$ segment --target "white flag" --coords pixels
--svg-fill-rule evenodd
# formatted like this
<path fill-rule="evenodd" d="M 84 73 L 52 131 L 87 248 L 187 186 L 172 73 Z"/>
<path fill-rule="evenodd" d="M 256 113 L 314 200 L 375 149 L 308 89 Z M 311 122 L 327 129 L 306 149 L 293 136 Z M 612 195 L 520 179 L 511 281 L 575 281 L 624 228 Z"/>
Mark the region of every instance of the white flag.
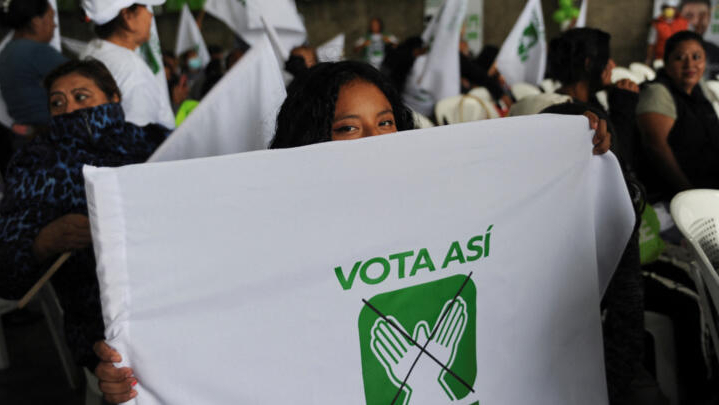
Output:
<path fill-rule="evenodd" d="M 460 52 L 459 45 L 461 28 L 466 14 L 467 6 L 467 0 L 445 0 L 441 7 L 429 23 L 422 36 L 423 40 L 429 47 L 429 52 L 417 58 L 407 80 L 403 97 L 405 103 L 415 111 L 426 116 L 432 115 L 433 104 L 444 98 L 461 94 Z"/>
<path fill-rule="evenodd" d="M 0 90 L 0 123 L 6 127 L 11 128 L 14 121 L 9 114 L 6 102 L 4 100 Z M 0 43 L 0 53 L 4 49 L 7 44 L 11 41 L 14 35 L 14 30 L 11 30 L 2 40 Z"/>
<path fill-rule="evenodd" d="M 264 39 L 251 48 L 204 98 L 183 123 L 158 149 L 148 161 L 152 162 L 187 159 L 236 153 L 264 149 L 268 146 L 274 134 L 277 113 L 286 95 L 284 85 L 276 57 L 268 40 Z"/>
<path fill-rule="evenodd" d="M 151 27 L 151 32 L 149 41 L 137 48 L 136 52 L 143 58 L 150 68 L 156 79 L 163 94 L 169 99 L 169 94 L 167 81 L 164 69 L 164 65 L 160 40 L 155 19 L 153 15 Z"/>
<path fill-rule="evenodd" d="M 190 11 L 188 4 L 186 2 L 182 7 L 176 40 L 175 55 L 178 56 L 187 51 L 191 50 L 195 50 L 202 61 L 203 68 L 209 64 L 211 58 L 205 42 L 198 26 Z"/>
<path fill-rule="evenodd" d="M 344 57 L 345 34 L 341 33 L 325 43 L 319 46 L 316 51 L 319 62 L 335 62 L 342 61 Z"/>
<path fill-rule="evenodd" d="M 580 8 L 579 14 L 575 23 L 575 28 L 582 28 L 586 27 L 587 15 L 588 0 L 582 0 L 582 4 Z"/>
<path fill-rule="evenodd" d="M 54 18 L 54 22 L 56 26 L 55 28 L 53 37 L 50 43 L 50 45 L 54 47 L 58 52 L 62 52 L 61 45 L 60 25 L 59 22 L 59 14 L 56 0 L 49 0 L 51 6 L 55 12 Z"/>
<path fill-rule="evenodd" d="M 84 53 L 89 43 L 82 41 L 66 37 L 62 37 L 61 40 L 62 45 L 68 50 L 74 54 L 78 57 Z"/>
<path fill-rule="evenodd" d="M 547 55 L 547 48 L 541 2 L 540 0 L 529 0 L 512 30 L 502 46 L 497 58 L 497 67 L 504 77 L 509 85 L 521 82 L 525 82 L 537 85 L 544 79 Z"/>
<path fill-rule="evenodd" d="M 252 45 L 261 40 L 266 33 L 260 17 L 265 18 L 269 24 L 275 28 L 282 42 L 283 47 L 286 51 L 282 59 L 287 60 L 292 49 L 304 43 L 307 37 L 306 30 L 296 7 L 294 0 L 276 0 L 272 1 L 256 0 L 206 0 L 204 8 L 207 12 L 225 23 L 233 32 Z"/>
<path fill-rule="evenodd" d="M 107 339 L 139 377 L 134 405 L 184 404 L 391 404 L 428 405 L 515 404 L 602 405 L 608 404 L 599 307 L 601 292 L 617 264 L 634 226 L 634 213 L 618 162 L 612 154 L 594 157 L 586 118 L 541 115 L 439 127 L 346 142 L 331 142 L 303 147 L 182 161 L 85 170 L 89 212 Z"/>

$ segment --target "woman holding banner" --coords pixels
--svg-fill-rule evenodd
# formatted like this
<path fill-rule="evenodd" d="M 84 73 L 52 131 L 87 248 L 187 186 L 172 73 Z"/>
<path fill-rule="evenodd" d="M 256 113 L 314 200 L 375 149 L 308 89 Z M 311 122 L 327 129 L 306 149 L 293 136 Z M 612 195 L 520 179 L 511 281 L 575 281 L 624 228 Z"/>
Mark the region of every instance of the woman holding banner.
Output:
<path fill-rule="evenodd" d="M 156 123 L 170 129 L 174 128 L 175 119 L 166 90 L 161 89 L 158 81 L 147 64 L 136 52 L 141 45 L 149 41 L 150 37 L 153 17 L 150 7 L 164 3 L 164 0 L 145 0 L 137 2 L 130 0 L 82 0 L 82 6 L 88 18 L 96 24 L 95 31 L 99 38 L 91 42 L 81 57 L 83 59 L 93 58 L 103 62 L 111 72 L 123 95 L 122 105 L 128 121 L 140 126 Z"/>
<path fill-rule="evenodd" d="M 66 337 L 75 361 L 94 371 L 99 361 L 92 351 L 93 342 L 103 339 L 104 331 L 95 266 L 95 258 L 92 250 L 82 167 L 87 164 L 97 166 L 118 166 L 145 161 L 167 136 L 167 130 L 158 124 L 141 127 L 125 122 L 120 100 L 122 95 L 109 72 L 100 61 L 70 61 L 50 72 L 45 81 L 52 118 L 49 131 L 38 135 L 15 155 L 8 168 L 6 194 L 0 206 L 0 263 L 4 264 L 0 276 L 0 298 L 18 299 L 30 289 L 62 253 L 73 252 L 52 280 L 64 311 Z"/>
<path fill-rule="evenodd" d="M 293 148 L 324 142 L 357 139 L 415 129 L 414 119 L 411 111 L 402 103 L 401 98 L 390 82 L 376 69 L 365 63 L 350 61 L 333 63 L 320 63 L 309 69 L 307 73 L 291 83 L 287 91 L 288 95 L 281 108 L 277 118 L 277 130 L 269 149 Z M 136 381 L 130 368 L 116 368 L 113 363 L 121 362 L 123 356 L 103 342 L 95 344 L 95 353 L 101 360 L 96 373 L 106 400 L 116 403 L 124 402 L 138 395 L 133 388 Z M 610 138 L 605 131 L 597 131 L 594 142 L 596 153 L 604 153 L 609 149 Z M 593 121 L 592 128 L 597 129 L 598 123 Z"/>
<path fill-rule="evenodd" d="M 1 0 L 0 5 L 0 25 L 15 30 L 13 38 L 0 53 L 0 88 L 7 105 L 9 114 L 17 124 L 30 126 L 29 131 L 34 127 L 47 126 L 50 120 L 45 90 L 41 86 L 42 78 L 50 71 L 67 60 L 56 49 L 48 44 L 53 38 L 55 27 L 54 19 L 55 13 L 47 0 Z"/>

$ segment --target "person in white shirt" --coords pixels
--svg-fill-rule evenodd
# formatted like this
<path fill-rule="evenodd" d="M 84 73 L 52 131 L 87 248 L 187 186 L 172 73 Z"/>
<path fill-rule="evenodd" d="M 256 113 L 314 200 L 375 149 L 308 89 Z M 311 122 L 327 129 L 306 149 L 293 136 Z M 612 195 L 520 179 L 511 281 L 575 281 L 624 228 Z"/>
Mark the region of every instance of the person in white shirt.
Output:
<path fill-rule="evenodd" d="M 175 119 L 167 91 L 162 88 L 147 63 L 136 53 L 136 49 L 149 40 L 150 36 L 153 16 L 150 6 L 162 4 L 165 0 L 143 0 L 139 2 L 132 0 L 82 0 L 82 6 L 88 18 L 96 24 L 95 31 L 99 38 L 92 41 L 81 55 L 81 59 L 97 59 L 105 64 L 118 84 L 122 94 L 122 105 L 127 121 L 140 126 L 144 126 L 153 123 L 162 125 L 169 129 L 174 129 Z"/>

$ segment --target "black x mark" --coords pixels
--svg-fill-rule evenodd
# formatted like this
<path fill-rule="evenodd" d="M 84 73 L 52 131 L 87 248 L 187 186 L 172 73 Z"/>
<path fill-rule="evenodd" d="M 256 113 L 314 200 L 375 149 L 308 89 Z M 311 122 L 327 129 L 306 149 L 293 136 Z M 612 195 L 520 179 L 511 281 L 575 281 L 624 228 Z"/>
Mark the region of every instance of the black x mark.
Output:
<path fill-rule="evenodd" d="M 415 359 L 407 375 L 403 381 L 397 393 L 393 399 L 390 405 L 393 405 L 399 397 L 405 385 L 420 357 L 425 354 L 442 367 L 446 371 L 472 392 L 474 392 L 473 388 L 466 382 L 425 349 L 432 339 L 445 318 L 470 279 L 473 273 L 471 271 L 464 281 L 459 290 L 455 295 L 452 302 L 442 314 L 440 318 L 436 323 L 430 335 L 424 345 L 420 348 L 420 352 Z M 417 347 L 421 346 L 401 328 L 388 318 L 380 311 L 368 302 L 367 300 L 363 299 L 363 303 L 366 305 L 380 317 L 387 322 L 404 337 Z"/>

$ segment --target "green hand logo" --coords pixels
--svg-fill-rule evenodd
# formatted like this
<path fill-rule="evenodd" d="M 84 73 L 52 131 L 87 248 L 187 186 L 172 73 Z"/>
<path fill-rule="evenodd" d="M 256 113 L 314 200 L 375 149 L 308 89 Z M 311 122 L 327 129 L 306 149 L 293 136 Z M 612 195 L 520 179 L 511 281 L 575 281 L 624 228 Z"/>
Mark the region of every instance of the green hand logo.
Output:
<path fill-rule="evenodd" d="M 405 337 L 409 335 L 404 329 L 398 331 L 388 322 L 381 318 L 377 319 L 371 331 L 371 345 L 373 353 L 382 364 L 393 384 L 405 392 L 403 405 L 407 405 L 416 399 L 422 403 L 440 403 L 458 399 L 445 381 L 446 370 L 437 363 L 438 361 L 448 367 L 452 367 L 457 351 L 457 345 L 463 334 L 467 323 L 467 304 L 459 297 L 454 301 L 447 301 L 442 309 L 440 317 L 435 323 L 436 329 L 433 335 L 427 321 L 422 320 L 414 327 L 413 340 L 421 345 L 426 344 L 426 351 L 434 356 L 437 361 L 427 356 L 420 356 L 418 362 L 414 364 L 422 350 Z M 403 328 L 395 318 L 387 316 L 398 328 Z M 406 383 L 402 385 L 404 377 L 410 375 Z M 433 380 L 437 381 L 437 385 L 426 383 Z"/>
<path fill-rule="evenodd" d="M 462 274 L 377 295 L 364 302 L 358 321 L 366 404 L 446 404 L 459 400 L 466 400 L 472 392 L 477 374 L 476 341 L 476 288 L 471 278 Z"/>

